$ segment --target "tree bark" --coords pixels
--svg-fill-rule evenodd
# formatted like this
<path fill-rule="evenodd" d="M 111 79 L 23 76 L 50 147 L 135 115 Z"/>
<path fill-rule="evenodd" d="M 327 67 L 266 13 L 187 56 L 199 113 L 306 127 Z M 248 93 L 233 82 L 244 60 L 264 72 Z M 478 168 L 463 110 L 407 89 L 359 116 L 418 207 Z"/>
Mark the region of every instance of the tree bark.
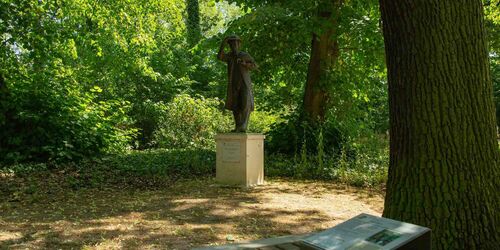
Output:
<path fill-rule="evenodd" d="M 318 13 L 319 24 L 322 26 L 320 33 L 313 33 L 311 53 L 304 95 L 303 106 L 306 116 L 313 121 L 324 119 L 326 111 L 329 96 L 328 91 L 328 86 L 330 79 L 328 76 L 332 69 L 339 55 L 339 50 L 336 36 L 337 28 L 337 20 L 339 13 L 340 1 L 333 1 L 333 3 L 321 4 Z"/>
<path fill-rule="evenodd" d="M 495 249 L 500 242 L 499 211 L 500 207 L 499 196 L 500 186 L 499 149 L 496 139 L 495 112 L 488 61 L 488 55 L 481 0 L 380 0 L 386 51 L 389 89 L 390 123 L 390 159 L 389 176 L 383 216 L 432 228 L 432 249 Z"/>

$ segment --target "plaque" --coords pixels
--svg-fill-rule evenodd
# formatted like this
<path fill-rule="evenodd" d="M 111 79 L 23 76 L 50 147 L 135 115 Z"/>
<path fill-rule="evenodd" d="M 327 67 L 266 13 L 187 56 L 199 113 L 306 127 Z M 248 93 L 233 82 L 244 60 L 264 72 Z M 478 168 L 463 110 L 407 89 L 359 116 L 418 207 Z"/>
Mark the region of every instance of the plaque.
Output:
<path fill-rule="evenodd" d="M 236 163 L 240 162 L 241 148 L 241 144 L 239 140 L 237 141 L 229 141 L 223 142 L 222 147 L 222 161 L 225 162 L 232 162 Z"/>
<path fill-rule="evenodd" d="M 316 233 L 305 235 L 295 235 L 278 237 L 243 243 L 212 247 L 202 248 L 198 248 L 198 250 L 222 250 L 245 249 L 268 250 L 280 250 L 284 249 L 291 250 L 396 250 L 429 250 L 431 245 L 431 232 L 429 228 L 423 227 L 417 225 L 366 214 L 361 214 L 332 228 Z"/>
<path fill-rule="evenodd" d="M 374 250 L 405 249 L 430 249 L 430 229 L 412 224 L 379 217 L 366 214 L 361 214 L 332 228 L 310 236 L 301 241 L 316 249 L 329 250 L 363 250 L 367 249 Z"/>

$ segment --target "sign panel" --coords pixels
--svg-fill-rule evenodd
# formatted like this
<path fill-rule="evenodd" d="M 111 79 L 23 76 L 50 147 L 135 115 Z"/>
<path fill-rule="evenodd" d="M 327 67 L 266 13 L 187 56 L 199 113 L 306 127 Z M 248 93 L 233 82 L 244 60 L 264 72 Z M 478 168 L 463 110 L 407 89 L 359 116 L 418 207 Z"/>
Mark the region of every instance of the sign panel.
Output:
<path fill-rule="evenodd" d="M 397 248 L 431 230 L 423 227 L 411 224 L 366 214 L 361 214 L 334 227 L 305 238 L 302 242 L 319 249 L 330 250 L 339 250 L 341 249 L 356 250 L 366 249 L 375 250 L 398 249 Z"/>

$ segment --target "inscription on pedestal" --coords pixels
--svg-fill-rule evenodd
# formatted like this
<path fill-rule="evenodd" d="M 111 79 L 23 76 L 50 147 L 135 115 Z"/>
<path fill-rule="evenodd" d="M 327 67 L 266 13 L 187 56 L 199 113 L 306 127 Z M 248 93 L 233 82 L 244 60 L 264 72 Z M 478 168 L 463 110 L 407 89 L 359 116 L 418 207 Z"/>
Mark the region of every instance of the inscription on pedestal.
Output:
<path fill-rule="evenodd" d="M 241 145 L 240 141 L 231 141 L 229 142 L 224 142 L 222 145 L 222 161 L 225 162 L 231 162 L 238 163 L 240 160 L 241 149 Z"/>

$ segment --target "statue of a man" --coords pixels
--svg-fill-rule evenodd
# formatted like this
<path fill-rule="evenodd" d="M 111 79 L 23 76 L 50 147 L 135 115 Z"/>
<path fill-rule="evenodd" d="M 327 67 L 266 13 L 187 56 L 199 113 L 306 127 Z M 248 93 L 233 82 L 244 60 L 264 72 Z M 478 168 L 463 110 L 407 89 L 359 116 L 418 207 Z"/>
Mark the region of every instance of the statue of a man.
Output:
<path fill-rule="evenodd" d="M 253 58 L 249 54 L 239 50 L 241 42 L 240 38 L 234 34 L 225 38 L 222 42 L 217 56 L 219 60 L 226 62 L 228 66 L 228 78 L 227 97 L 225 107 L 227 109 L 232 110 L 235 122 L 235 128 L 234 132 L 246 132 L 247 129 L 250 112 L 254 110 L 254 103 L 252 91 L 252 85 L 249 71 L 258 68 Z M 227 43 L 231 51 L 225 54 L 224 50 Z"/>

